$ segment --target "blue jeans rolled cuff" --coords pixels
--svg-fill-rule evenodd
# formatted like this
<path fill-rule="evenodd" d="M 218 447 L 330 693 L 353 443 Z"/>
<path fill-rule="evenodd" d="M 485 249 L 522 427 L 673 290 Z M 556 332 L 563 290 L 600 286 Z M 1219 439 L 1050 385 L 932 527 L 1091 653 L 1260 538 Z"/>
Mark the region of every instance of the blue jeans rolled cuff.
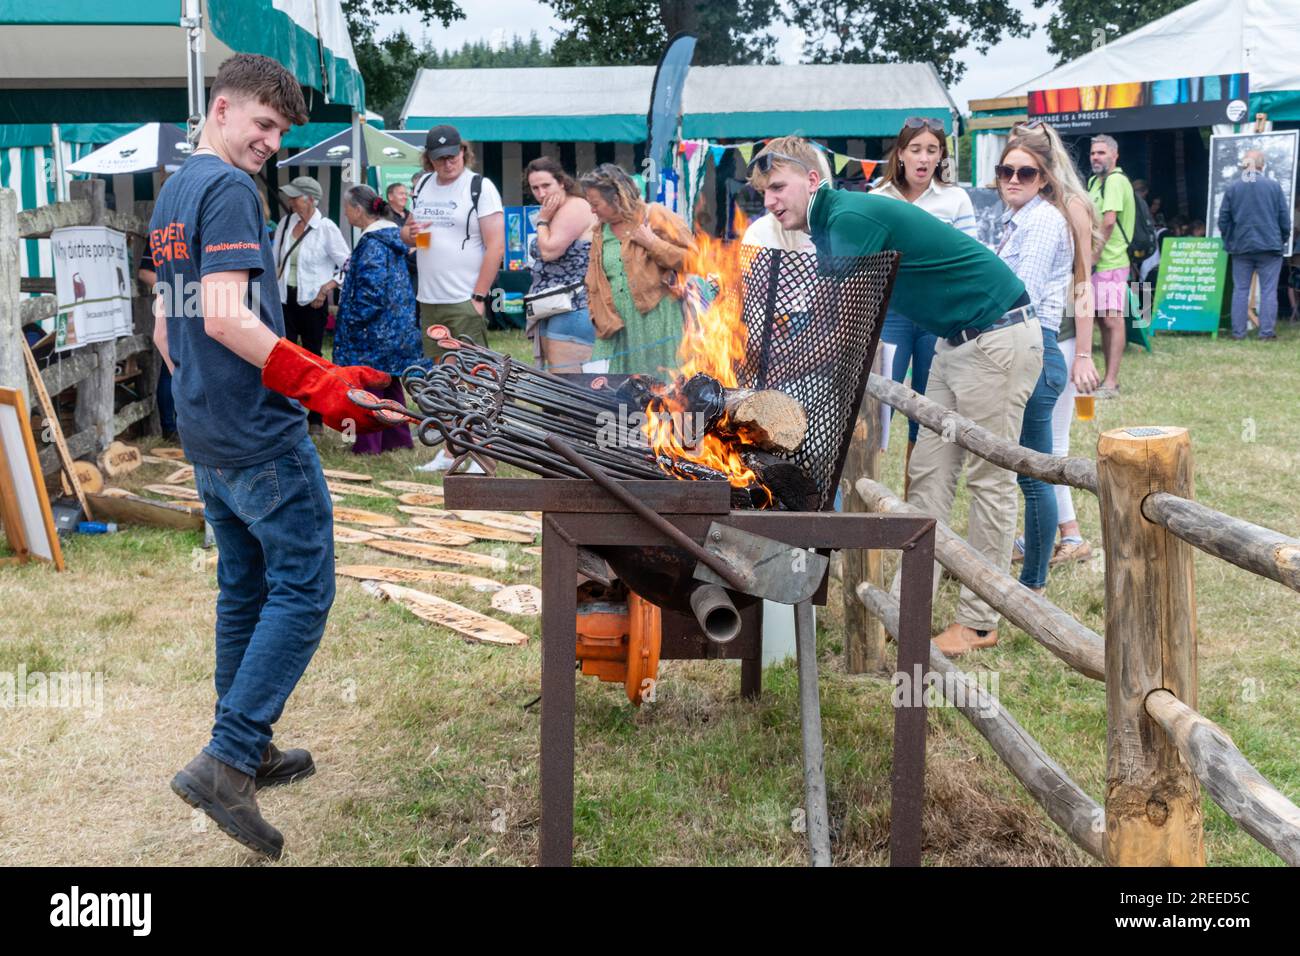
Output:
<path fill-rule="evenodd" d="M 335 594 L 332 506 L 316 450 L 308 437 L 288 452 L 270 461 L 239 469 L 195 464 L 195 479 L 219 550 L 215 682 L 217 698 L 211 739 L 204 752 L 243 772 L 254 775 L 285 704 L 318 647 Z"/>

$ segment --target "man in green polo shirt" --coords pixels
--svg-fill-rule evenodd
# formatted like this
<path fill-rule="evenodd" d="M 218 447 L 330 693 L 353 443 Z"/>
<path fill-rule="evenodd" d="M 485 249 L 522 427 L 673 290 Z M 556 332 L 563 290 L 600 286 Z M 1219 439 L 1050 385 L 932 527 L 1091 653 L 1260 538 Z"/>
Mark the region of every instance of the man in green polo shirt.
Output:
<path fill-rule="evenodd" d="M 820 255 L 864 257 L 886 249 L 902 254 L 890 304 L 918 325 L 939 337 L 925 397 L 1018 444 L 1025 405 L 1041 373 L 1043 351 L 1042 334 L 1023 284 L 992 250 L 909 203 L 886 197 L 835 190 L 820 175 L 814 147 L 797 136 L 772 139 L 750 164 L 750 183 L 763 192 L 765 207 L 787 230 L 808 230 Z M 1018 508 L 1015 474 L 972 455 L 966 484 L 971 497 L 968 542 L 1002 572 L 1008 571 Z M 923 428 L 910 462 L 908 501 L 936 519 L 948 521 L 966 453 L 957 444 Z M 943 653 L 952 656 L 997 643 L 998 612 L 963 587 L 955 621 L 934 640 Z"/>

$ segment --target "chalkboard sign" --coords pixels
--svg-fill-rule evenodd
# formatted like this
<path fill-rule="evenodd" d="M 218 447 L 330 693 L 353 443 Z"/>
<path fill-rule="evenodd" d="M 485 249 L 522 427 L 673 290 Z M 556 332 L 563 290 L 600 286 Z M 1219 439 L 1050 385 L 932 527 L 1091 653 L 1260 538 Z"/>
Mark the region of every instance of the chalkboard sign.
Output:
<path fill-rule="evenodd" d="M 1210 332 L 1217 339 L 1228 258 L 1221 239 L 1204 237 L 1165 237 L 1161 247 L 1159 271 L 1152 312 L 1151 328 L 1160 331 Z"/>

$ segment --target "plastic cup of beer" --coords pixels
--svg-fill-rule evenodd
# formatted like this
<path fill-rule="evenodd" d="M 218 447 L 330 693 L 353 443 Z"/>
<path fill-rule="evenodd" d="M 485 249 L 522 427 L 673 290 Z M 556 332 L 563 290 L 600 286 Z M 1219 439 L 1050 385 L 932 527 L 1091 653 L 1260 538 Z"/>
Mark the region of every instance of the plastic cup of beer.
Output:
<path fill-rule="evenodd" d="M 1090 421 L 1094 419 L 1095 409 L 1095 396 L 1092 394 L 1075 394 L 1076 417 L 1081 421 Z"/>
<path fill-rule="evenodd" d="M 431 235 L 429 231 L 430 222 L 424 221 L 420 221 L 415 224 L 415 247 L 418 249 L 429 249 L 431 246 Z"/>

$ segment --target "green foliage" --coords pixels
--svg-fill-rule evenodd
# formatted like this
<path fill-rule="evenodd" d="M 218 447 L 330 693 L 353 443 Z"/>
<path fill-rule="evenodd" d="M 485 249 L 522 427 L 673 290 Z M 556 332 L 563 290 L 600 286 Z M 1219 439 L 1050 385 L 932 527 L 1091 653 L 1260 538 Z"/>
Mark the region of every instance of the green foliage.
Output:
<path fill-rule="evenodd" d="M 698 36 L 694 64 L 701 65 L 775 62 L 775 38 L 765 28 L 782 17 L 779 0 L 594 0 L 543 0 L 568 27 L 556 42 L 553 51 L 558 65 L 609 65 L 630 64 L 651 65 L 656 63 L 669 38 L 680 31 Z"/>
<path fill-rule="evenodd" d="M 805 32 L 803 60 L 814 63 L 930 62 L 947 85 L 959 81 L 967 69 L 954 56 L 969 45 L 982 53 L 1007 36 L 1028 37 L 1031 27 L 1009 0 L 819 0 L 791 0 L 787 22 Z"/>
<path fill-rule="evenodd" d="M 455 20 L 464 19 L 464 14 L 456 0 L 343 0 L 342 5 L 358 66 L 365 82 L 367 107 L 384 115 L 386 124 L 392 125 L 422 63 L 422 52 L 403 30 L 381 39 L 376 36 L 376 16 L 397 13 L 418 13 L 426 26 L 436 19 L 445 27 Z"/>
<path fill-rule="evenodd" d="M 1056 7 L 1046 26 L 1049 39 L 1049 51 L 1057 56 L 1058 64 L 1077 58 L 1146 24 L 1188 4 L 1192 0 L 1034 0 L 1034 6 L 1040 9 L 1053 2 Z"/>

